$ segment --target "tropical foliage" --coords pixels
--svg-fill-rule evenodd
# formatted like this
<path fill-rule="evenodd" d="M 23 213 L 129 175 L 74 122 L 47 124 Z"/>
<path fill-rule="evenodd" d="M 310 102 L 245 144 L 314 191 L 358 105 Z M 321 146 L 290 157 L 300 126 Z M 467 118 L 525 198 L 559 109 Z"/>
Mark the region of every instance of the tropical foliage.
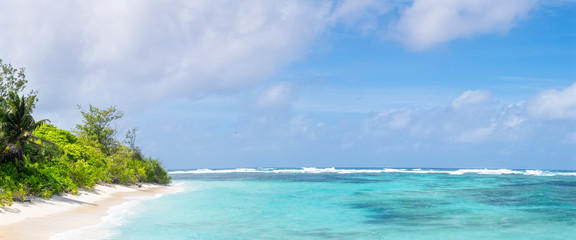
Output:
<path fill-rule="evenodd" d="M 36 121 L 32 115 L 36 102 L 36 91 L 24 96 L 19 95 L 27 83 L 23 69 L 16 69 L 0 61 L 0 206 L 10 205 L 14 201 L 22 201 L 34 196 L 49 198 L 54 194 L 65 193 L 77 193 L 78 189 L 90 189 L 99 183 L 110 183 L 130 185 L 144 182 L 166 184 L 171 180 L 159 161 L 148 157 L 144 157 L 140 149 L 135 144 L 136 130 L 132 129 L 126 135 L 126 139 L 120 141 L 116 138 L 117 130 L 112 127 L 112 122 L 122 117 L 122 113 L 114 107 L 102 109 L 90 105 L 88 110 L 80 109 L 84 119 L 73 132 L 60 129 L 44 120 Z"/>
<path fill-rule="evenodd" d="M 32 132 L 38 127 L 48 121 L 48 120 L 35 121 L 31 114 L 35 103 L 35 96 L 19 97 L 17 93 L 14 92 L 10 92 L 7 98 L 3 99 L 0 109 L 3 109 L 0 113 L 0 160 L 14 160 L 16 164 L 23 165 L 24 155 L 24 150 L 25 146 L 42 147 L 35 141 L 42 141 L 42 139 L 34 136 Z"/>

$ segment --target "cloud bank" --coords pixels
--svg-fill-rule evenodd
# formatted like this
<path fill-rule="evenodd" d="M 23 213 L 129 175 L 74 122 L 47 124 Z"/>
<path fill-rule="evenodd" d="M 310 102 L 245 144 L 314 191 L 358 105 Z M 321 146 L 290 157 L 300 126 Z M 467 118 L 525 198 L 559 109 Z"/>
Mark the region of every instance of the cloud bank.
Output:
<path fill-rule="evenodd" d="M 280 68 L 306 56 L 311 48 L 323 34 L 338 26 L 359 30 L 365 33 L 389 33 L 408 46 L 418 49 L 427 49 L 454 39 L 482 34 L 507 31 L 535 5 L 535 1 L 516 0 L 504 1 L 447 0 L 437 1 L 417 0 L 407 4 L 390 1 L 359 0 L 331 1 L 305 1 L 301 0 L 271 1 L 260 0 L 242 1 L 223 0 L 219 1 L 172 1 L 168 3 L 148 0 L 62 1 L 55 3 L 40 1 L 0 1 L 0 57 L 17 66 L 25 66 L 28 70 L 31 88 L 40 89 L 41 104 L 46 108 L 69 108 L 73 104 L 86 104 L 111 105 L 119 102 L 131 106 L 145 106 L 157 100 L 182 96 L 195 97 L 207 94 L 238 91 L 269 78 Z M 395 9 L 404 9 L 394 24 L 390 25 L 389 18 L 382 18 Z"/>
<path fill-rule="evenodd" d="M 376 113 L 364 121 L 365 133 L 380 138 L 410 139 L 416 141 L 441 141 L 445 143 L 521 143 L 532 141 L 552 141 L 549 143 L 564 144 L 573 142 L 574 127 L 576 127 L 576 83 L 563 89 L 543 91 L 529 100 L 507 105 L 502 105 L 494 100 L 490 92 L 486 91 L 466 91 L 452 101 L 451 106 L 445 107 L 417 110 L 395 110 Z"/>
<path fill-rule="evenodd" d="M 193 97 L 207 93 L 236 91 L 266 79 L 280 67 L 305 56 L 309 48 L 326 29 L 342 21 L 352 25 L 369 21 L 365 17 L 378 3 L 374 1 L 302 1 L 298 0 L 278 1 L 253 0 L 249 1 L 173 1 L 169 3 L 154 1 L 115 0 L 105 1 L 60 1 L 56 3 L 26 0 L 13 2 L 9 1 L 0 1 L 0 56 L 15 65 L 28 67 L 32 88 L 39 89 L 51 106 L 68 102 L 110 104 L 125 102 L 132 104 L 145 103 L 172 96 L 184 96 Z"/>
<path fill-rule="evenodd" d="M 553 89 L 542 92 L 529 101 L 527 109 L 530 114 L 536 117 L 545 119 L 568 120 L 576 120 L 576 83 L 564 89 L 560 90 Z"/>
<path fill-rule="evenodd" d="M 304 113 L 292 104 L 300 97 L 296 86 L 286 83 L 279 83 L 263 89 L 246 103 L 248 110 L 227 133 L 219 134 L 209 131 L 196 136 L 188 150 L 199 167 L 231 167 L 218 164 L 217 159 L 236 159 L 235 166 L 277 166 L 305 166 L 313 157 L 315 166 L 341 166 L 360 165 L 364 166 L 419 167 L 428 166 L 433 167 L 558 168 L 573 169 L 576 165 L 574 149 L 576 142 L 576 122 L 573 117 L 573 100 L 570 93 L 576 87 L 576 83 L 563 89 L 542 91 L 529 99 L 512 104 L 503 104 L 487 90 L 466 90 L 443 106 L 420 109 L 412 108 L 398 108 L 365 114 L 362 118 L 354 121 L 347 120 L 327 121 L 317 113 Z M 542 105 L 543 99 L 555 100 Z M 187 136 L 189 131 L 184 131 L 182 135 Z M 163 136 L 161 132 L 153 136 Z M 533 109 L 539 109 L 536 115 Z M 169 137 L 175 137 L 172 131 Z"/>

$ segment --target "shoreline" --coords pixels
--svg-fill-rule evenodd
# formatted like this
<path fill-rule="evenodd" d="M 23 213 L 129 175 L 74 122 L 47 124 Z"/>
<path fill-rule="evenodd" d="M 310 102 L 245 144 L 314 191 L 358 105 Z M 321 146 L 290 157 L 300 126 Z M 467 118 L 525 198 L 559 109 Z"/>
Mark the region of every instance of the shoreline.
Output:
<path fill-rule="evenodd" d="M 103 217 L 107 216 L 110 208 L 130 201 L 134 201 L 134 198 L 149 197 L 154 197 L 158 194 L 167 193 L 171 192 L 169 187 L 164 185 L 144 184 L 140 187 L 117 185 L 97 185 L 90 191 L 79 191 L 78 195 L 66 194 L 59 196 L 54 196 L 50 199 L 33 198 L 31 203 L 25 203 L 15 202 L 9 207 L 0 208 L 0 239 L 49 239 L 56 234 L 94 225 L 101 223 Z"/>

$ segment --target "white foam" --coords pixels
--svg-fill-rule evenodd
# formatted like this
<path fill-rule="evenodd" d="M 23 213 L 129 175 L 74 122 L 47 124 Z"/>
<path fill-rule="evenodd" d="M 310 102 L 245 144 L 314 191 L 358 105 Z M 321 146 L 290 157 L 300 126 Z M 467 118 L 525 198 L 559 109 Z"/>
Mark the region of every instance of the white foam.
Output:
<path fill-rule="evenodd" d="M 129 201 L 116 206 L 110 207 L 108 211 L 106 216 L 102 218 L 102 222 L 96 225 L 71 230 L 54 235 L 49 239 L 54 240 L 91 239 L 99 240 L 97 239 L 108 239 L 119 233 L 113 229 L 125 223 L 125 218 L 131 214 L 131 209 L 139 204 L 140 200 L 132 200 L 134 201 Z"/>
<path fill-rule="evenodd" d="M 284 169 L 266 168 L 249 168 L 227 169 L 211 170 L 213 169 L 200 169 L 184 171 L 173 171 L 169 174 L 195 174 L 218 173 L 280 173 L 287 174 L 308 173 L 306 174 L 325 173 L 352 174 L 365 173 L 404 173 L 427 174 L 443 174 L 458 175 L 469 174 L 492 175 L 499 175 L 514 174 L 538 176 L 576 176 L 576 172 L 547 171 L 539 170 L 522 170 L 500 169 L 457 169 L 453 170 L 435 169 L 420 169 L 422 168 L 410 169 L 382 168 L 383 169 L 338 169 L 333 167 L 327 168 L 304 167 L 302 168 L 288 168 Z"/>
<path fill-rule="evenodd" d="M 549 176 L 560 175 L 563 173 L 552 173 L 548 171 L 536 170 L 525 170 L 525 175 L 543 176 Z"/>
<path fill-rule="evenodd" d="M 555 173 L 555 175 L 562 176 L 576 176 L 576 172 L 558 172 L 560 173 Z"/>
<path fill-rule="evenodd" d="M 178 171 L 173 171 L 168 173 L 173 174 L 186 174 L 203 173 L 212 173 L 216 171 L 209 169 L 196 169 L 196 170 Z"/>
<path fill-rule="evenodd" d="M 459 169 L 457 170 L 448 174 L 459 175 L 469 173 L 484 174 L 493 175 L 512 174 L 523 174 L 521 173 L 523 172 L 506 169 Z"/>
<path fill-rule="evenodd" d="M 114 229 L 126 223 L 126 218 L 134 213 L 133 209 L 143 201 L 155 199 L 162 197 L 164 195 L 160 193 L 150 197 L 126 197 L 124 198 L 130 200 L 119 205 L 113 206 L 108 209 L 106 216 L 102 217 L 101 222 L 98 224 L 81 228 L 71 230 L 53 235 L 49 240 L 61 240 L 84 239 L 91 239 L 96 240 L 105 239 L 109 239 L 120 233 Z"/>
<path fill-rule="evenodd" d="M 346 174 L 363 173 L 382 173 L 386 171 L 384 170 L 378 170 L 368 169 L 364 170 L 360 169 L 343 169 L 341 170 L 335 171 L 340 174 Z"/>
<path fill-rule="evenodd" d="M 177 182 L 173 182 L 167 187 L 174 190 L 169 192 L 171 194 L 173 194 L 180 193 L 186 190 L 184 189 L 186 188 L 182 187 L 185 183 L 184 182 L 176 181 Z"/>
<path fill-rule="evenodd" d="M 263 169 L 243 168 L 238 168 L 236 169 L 221 169 L 217 170 L 207 169 L 197 169 L 193 170 L 177 171 L 172 171 L 168 173 L 170 174 L 196 174 L 217 173 L 236 173 L 255 172 L 259 172 L 269 170 L 271 169 Z"/>

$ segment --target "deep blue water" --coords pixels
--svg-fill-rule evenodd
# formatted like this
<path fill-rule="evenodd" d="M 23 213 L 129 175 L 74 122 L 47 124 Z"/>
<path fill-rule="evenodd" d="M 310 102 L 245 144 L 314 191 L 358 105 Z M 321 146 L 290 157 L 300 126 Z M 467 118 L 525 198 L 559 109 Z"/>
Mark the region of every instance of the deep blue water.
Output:
<path fill-rule="evenodd" d="M 172 174 L 175 185 L 183 190 L 176 194 L 168 194 L 156 199 L 139 202 L 119 208 L 121 213 L 111 219 L 117 223 L 93 232 L 91 236 L 99 235 L 107 239 L 342 239 L 576 239 L 576 173 L 555 171 L 419 169 L 326 169 L 307 168 L 303 169 L 248 169 L 179 171 Z"/>

